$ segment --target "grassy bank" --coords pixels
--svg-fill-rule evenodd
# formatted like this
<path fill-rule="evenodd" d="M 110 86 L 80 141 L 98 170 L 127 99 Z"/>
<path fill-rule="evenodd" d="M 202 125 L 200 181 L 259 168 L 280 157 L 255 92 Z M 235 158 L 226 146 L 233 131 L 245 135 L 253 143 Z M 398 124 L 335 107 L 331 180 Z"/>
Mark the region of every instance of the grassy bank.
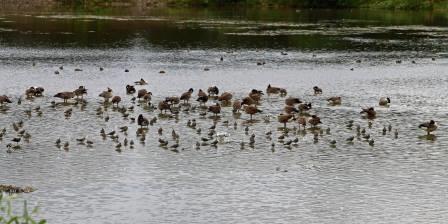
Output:
<path fill-rule="evenodd" d="M 142 5 L 148 5 L 151 7 L 157 6 L 180 7 L 214 7 L 233 6 L 256 7 L 278 7 L 301 8 L 364 8 L 387 9 L 410 9 L 414 10 L 421 9 L 448 9 L 448 0 L 54 0 L 65 5 L 69 4 L 73 5 L 106 6 L 119 6 Z"/>
<path fill-rule="evenodd" d="M 363 3 L 359 4 L 359 7 L 377 8 L 398 9 L 448 9 L 448 1 L 446 0 L 391 0 L 368 0 Z"/>
<path fill-rule="evenodd" d="M 448 9 L 448 0 L 167 0 L 167 6 L 211 6 L 234 5 L 242 5 L 252 7 L 284 7 L 307 8 L 370 8 L 393 9 Z"/>

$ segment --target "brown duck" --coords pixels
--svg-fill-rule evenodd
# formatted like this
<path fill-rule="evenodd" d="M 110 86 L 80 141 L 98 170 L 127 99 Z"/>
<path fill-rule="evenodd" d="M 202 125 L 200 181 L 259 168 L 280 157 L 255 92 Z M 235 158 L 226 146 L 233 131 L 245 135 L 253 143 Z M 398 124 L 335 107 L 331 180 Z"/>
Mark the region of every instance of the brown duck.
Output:
<path fill-rule="evenodd" d="M 144 126 L 148 127 L 149 123 L 148 119 L 146 118 L 141 114 L 140 114 L 137 119 L 138 126 L 139 125 L 142 129 Z"/>
<path fill-rule="evenodd" d="M 213 113 L 215 116 L 216 117 L 221 111 L 221 107 L 217 102 L 216 104 L 208 107 L 208 111 Z"/>
<path fill-rule="evenodd" d="M 172 105 L 173 105 L 179 104 L 180 100 L 179 97 L 175 96 L 171 96 L 173 97 L 167 97 L 166 96 L 165 101 L 171 104 Z"/>
<path fill-rule="evenodd" d="M 142 78 L 138 81 L 134 82 L 134 84 L 139 85 L 147 85 L 148 83 Z"/>
<path fill-rule="evenodd" d="M 32 87 L 28 88 L 25 92 L 26 99 L 27 98 L 31 98 L 35 96 L 35 87 Z"/>
<path fill-rule="evenodd" d="M 162 112 L 160 113 L 165 112 L 165 114 L 167 110 L 170 110 L 171 112 L 171 108 L 169 103 L 167 102 L 169 101 L 163 100 L 165 101 L 160 101 L 158 105 L 158 109 Z"/>
<path fill-rule="evenodd" d="M 79 86 L 73 93 L 75 94 L 76 98 L 81 97 L 82 100 L 83 96 L 83 95 L 87 95 L 87 89 L 83 86 Z"/>
<path fill-rule="evenodd" d="M 64 103 L 67 103 L 68 99 L 74 98 L 75 96 L 76 95 L 72 92 L 59 92 L 61 93 L 57 93 L 57 94 L 53 96 L 59 98 L 60 98 L 64 100 Z"/>
<path fill-rule="evenodd" d="M 262 112 L 262 111 L 258 109 L 255 105 L 248 105 L 250 106 L 245 106 L 244 109 L 245 112 L 250 115 L 250 119 L 251 121 L 254 114 Z"/>
<path fill-rule="evenodd" d="M 257 104 L 260 101 L 263 94 L 264 93 L 260 90 L 252 89 L 250 93 L 249 92 L 249 97 L 252 98 Z"/>
<path fill-rule="evenodd" d="M 233 96 L 232 94 L 228 92 L 225 92 L 221 94 L 222 95 L 217 98 L 219 99 L 217 100 L 222 101 L 226 103 L 230 102 Z"/>
<path fill-rule="evenodd" d="M 286 95 L 287 93 L 286 89 L 278 87 L 273 87 L 270 83 L 267 87 L 266 92 L 268 95 L 275 94 Z"/>
<path fill-rule="evenodd" d="M 379 101 L 379 105 L 382 106 L 386 106 L 390 104 L 391 102 L 390 98 L 388 97 L 381 97 Z"/>
<path fill-rule="evenodd" d="M 219 94 L 219 90 L 217 86 L 211 86 L 213 87 L 209 87 L 207 90 L 209 96 L 217 96 Z"/>
<path fill-rule="evenodd" d="M 424 129 L 427 133 L 427 135 L 429 135 L 438 128 L 434 120 L 431 120 L 428 122 L 423 123 L 418 126 L 420 129 Z"/>
<path fill-rule="evenodd" d="M 152 92 L 148 92 L 143 96 L 143 100 L 147 102 L 151 101 L 152 97 Z"/>
<path fill-rule="evenodd" d="M 126 93 L 128 94 L 132 94 L 136 93 L 136 90 L 134 86 L 130 85 L 126 85 Z"/>
<path fill-rule="evenodd" d="M 119 96 L 114 96 L 111 101 L 113 105 L 116 104 L 118 108 L 118 105 L 121 101 L 121 97 Z"/>
<path fill-rule="evenodd" d="M 238 113 L 242 107 L 242 104 L 240 100 L 236 100 L 234 101 L 232 107 L 233 105 L 233 113 Z"/>
<path fill-rule="evenodd" d="M 112 89 L 108 87 L 107 90 L 103 91 L 100 95 L 99 93 L 99 96 L 104 98 L 105 102 L 108 102 L 110 98 L 114 97 L 113 96 L 112 93 Z"/>
<path fill-rule="evenodd" d="M 43 96 L 43 92 L 46 90 L 42 87 L 35 87 L 35 91 L 34 95 L 37 97 L 39 97 Z"/>
<path fill-rule="evenodd" d="M 292 114 L 299 113 L 299 110 L 293 106 L 286 105 L 284 108 L 284 112 L 287 114 Z"/>
<path fill-rule="evenodd" d="M 320 124 L 322 123 L 320 119 L 317 115 L 312 115 L 308 122 L 308 123 L 314 127 L 315 127 Z"/>
<path fill-rule="evenodd" d="M 286 125 L 293 116 L 292 114 L 281 114 L 278 116 L 278 120 L 279 122 L 284 124 L 284 128 L 286 128 Z"/>
<path fill-rule="evenodd" d="M 298 98 L 294 97 L 289 97 L 285 99 L 285 104 L 289 106 L 294 106 L 295 104 L 299 104 L 303 102 Z"/>
<path fill-rule="evenodd" d="M 137 98 L 140 99 L 144 97 L 148 92 L 146 89 L 142 89 L 138 90 L 137 94 Z"/>
<path fill-rule="evenodd" d="M 188 103 L 191 97 L 194 90 L 192 89 L 194 88 L 190 88 L 189 90 L 181 95 L 180 100 L 182 100 L 185 102 L 183 103 Z"/>
<path fill-rule="evenodd" d="M 376 116 L 376 112 L 373 107 L 368 107 L 370 108 L 362 108 L 362 111 L 359 113 L 364 114 L 366 114 L 367 118 L 375 118 Z"/>
<path fill-rule="evenodd" d="M 306 118 L 304 117 L 299 117 L 297 120 L 297 121 L 299 125 L 299 130 L 301 126 L 305 129 L 305 128 L 307 124 Z"/>
<path fill-rule="evenodd" d="M 331 97 L 327 99 L 328 103 L 331 105 L 340 105 L 342 101 L 341 98 L 342 97 L 336 96 L 335 97 Z"/>
<path fill-rule="evenodd" d="M 241 104 L 242 105 L 256 105 L 257 103 L 255 100 L 250 97 L 246 97 L 242 99 Z"/>
<path fill-rule="evenodd" d="M 322 92 L 322 89 L 317 86 L 315 86 L 313 87 L 314 93 L 315 95 L 322 94 L 323 90 Z"/>
<path fill-rule="evenodd" d="M 12 102 L 6 95 L 2 95 L 1 97 L 0 95 L 0 105 L 3 105 L 5 103 L 12 103 Z"/>
<path fill-rule="evenodd" d="M 301 113 L 302 113 L 311 109 L 312 109 L 312 104 L 310 103 L 301 103 L 303 104 L 299 104 L 298 108 L 300 112 Z"/>
<path fill-rule="evenodd" d="M 198 96 L 198 97 L 196 101 L 198 101 L 201 106 L 201 104 L 205 105 L 208 100 L 208 95 L 203 91 L 201 90 L 203 89 L 199 89 Z"/>

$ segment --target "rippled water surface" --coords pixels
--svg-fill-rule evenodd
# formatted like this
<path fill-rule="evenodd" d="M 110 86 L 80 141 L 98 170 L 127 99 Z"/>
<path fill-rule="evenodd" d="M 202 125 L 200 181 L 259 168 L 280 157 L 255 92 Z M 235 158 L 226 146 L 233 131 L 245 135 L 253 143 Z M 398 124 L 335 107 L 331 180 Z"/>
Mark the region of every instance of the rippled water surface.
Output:
<path fill-rule="evenodd" d="M 448 66 L 446 55 L 448 39 L 448 21 L 445 13 L 361 11 L 319 11 L 164 10 L 147 12 L 95 13 L 52 12 L 44 13 L 2 13 L 0 19 L 0 93 L 11 97 L 15 103 L 1 107 L 0 127 L 8 130 L 0 143 L 0 184 L 31 185 L 39 190 L 21 197 L 40 205 L 41 213 L 50 223 L 415 223 L 443 223 L 448 219 L 447 200 L 448 139 L 446 134 Z M 283 133 L 282 124 L 277 122 L 277 115 L 282 112 L 285 98 L 277 96 L 264 97 L 259 107 L 263 112 L 250 121 L 247 114 L 233 115 L 231 107 L 225 107 L 217 120 L 216 132 L 228 135 L 214 147 L 206 145 L 197 150 L 194 145 L 207 135 L 214 119 L 211 115 L 201 116 L 201 109 L 180 112 L 176 117 L 159 116 L 159 111 L 131 102 L 132 96 L 125 94 L 125 86 L 143 77 L 150 85 L 140 87 L 152 91 L 154 105 L 166 96 L 179 95 L 191 88 L 196 91 L 215 85 L 241 99 L 253 88 L 264 90 L 269 83 L 288 89 L 288 96 L 296 96 L 314 105 L 311 114 L 318 114 L 323 122 L 318 143 L 313 141 L 313 130 L 295 132 L 296 122 L 286 124 L 290 131 L 284 141 L 298 138 L 298 144 L 287 148 L 277 139 Z M 84 84 L 89 92 L 86 105 L 50 105 L 56 92 L 72 90 Z M 110 105 L 101 116 L 95 110 L 103 105 L 98 94 L 108 87 L 123 98 L 122 106 L 135 108 L 128 119 Z M 20 143 L 22 149 L 6 153 L 6 146 L 17 134 L 12 127 L 12 122 L 24 121 L 24 129 L 32 135 L 31 139 Z M 117 142 L 100 136 L 100 129 L 110 132 L 129 125 L 127 135 L 120 133 L 118 141 L 123 142 L 124 138 L 135 141 L 135 148 L 123 147 L 121 154 L 114 149 Z M 389 96 L 392 102 L 390 107 L 377 107 L 378 115 L 369 129 L 368 121 L 360 116 L 360 107 L 376 106 L 381 96 Z M 144 143 L 136 134 L 138 126 L 129 119 L 141 113 L 148 118 L 158 117 L 157 123 L 149 127 Z M 345 126 L 350 119 L 361 126 L 376 141 L 372 147 L 362 138 L 356 138 L 351 145 L 345 139 L 356 134 L 356 128 L 349 129 Z M 28 86 L 45 86 L 44 97 L 16 102 Z M 431 119 L 437 120 L 439 128 L 429 140 L 417 124 Z M 343 101 L 341 106 L 329 106 L 325 99 L 331 96 L 341 96 Z M 172 129 L 180 135 L 178 153 L 172 151 Z M 84 137 L 93 141 L 93 148 L 77 143 L 76 139 Z M 313 96 L 311 87 L 315 85 L 323 87 L 323 95 Z M 71 143 L 68 150 L 56 147 L 55 140 Z M 24 111 L 41 107 L 42 117 L 34 111 L 30 117 Z M 197 129 L 187 127 L 187 120 L 197 119 Z M 169 140 L 168 148 L 159 147 L 158 138 Z M 394 130 L 383 135 L 382 128 L 391 124 Z M 73 116 L 65 117 L 63 111 L 73 108 Z M 251 133 L 256 135 L 253 147 L 248 144 Z M 161 126 L 164 130 L 161 137 L 157 132 Z M 271 140 L 264 134 L 273 131 Z M 336 139 L 335 147 L 329 143 Z"/>

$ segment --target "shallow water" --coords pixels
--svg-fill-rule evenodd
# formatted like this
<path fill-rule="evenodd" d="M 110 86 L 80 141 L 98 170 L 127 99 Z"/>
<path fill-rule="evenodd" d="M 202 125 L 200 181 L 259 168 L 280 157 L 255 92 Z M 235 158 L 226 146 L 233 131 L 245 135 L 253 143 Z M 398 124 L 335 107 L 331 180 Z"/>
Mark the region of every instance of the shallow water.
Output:
<path fill-rule="evenodd" d="M 443 222 L 448 219 L 446 193 L 448 153 L 445 120 L 447 116 L 446 85 L 448 21 L 442 14 L 363 11 L 268 11 L 239 13 L 235 11 L 158 11 L 126 15 L 120 14 L 96 15 L 72 13 L 8 13 L 0 16 L 0 91 L 17 101 L 28 86 L 45 86 L 45 97 L 4 106 L 0 112 L 0 128 L 7 127 L 7 134 L 0 143 L 0 183 L 33 186 L 39 190 L 21 197 L 41 206 L 41 214 L 51 223 L 155 223 L 388 223 Z M 110 106 L 103 116 L 97 116 L 95 110 L 103 104 L 97 95 L 108 86 L 123 98 L 122 106 L 133 106 L 124 86 L 143 77 L 150 84 L 142 87 L 152 91 L 154 104 L 166 96 L 178 95 L 190 88 L 198 89 L 216 85 L 223 91 L 231 91 L 235 98 L 242 98 L 253 88 L 264 90 L 269 83 L 286 88 L 289 96 L 297 96 L 313 105 L 312 114 L 318 114 L 322 119 L 321 129 L 331 128 L 331 134 L 324 133 L 315 144 L 311 130 L 297 134 L 290 132 L 286 139 L 299 138 L 298 146 L 286 147 L 276 139 L 283 133 L 276 117 L 283 109 L 284 98 L 276 96 L 264 98 L 254 122 L 249 122 L 246 113 L 236 118 L 228 106 L 219 117 L 216 132 L 230 135 L 215 147 L 203 146 L 197 151 L 194 146 L 213 124 L 211 114 L 201 118 L 199 110 L 179 113 L 178 118 L 166 118 L 135 104 L 135 110 L 130 117 L 143 113 L 147 118 L 158 117 L 157 123 L 150 127 L 143 145 L 136 135 L 137 127 Z M 82 84 L 88 88 L 87 105 L 49 107 L 55 93 L 74 89 Z M 24 127 L 32 136 L 29 142 L 21 143 L 22 149 L 6 154 L 6 146 L 16 134 L 10 124 L 24 120 Z M 129 125 L 127 136 L 120 132 L 120 143 L 126 137 L 135 141 L 135 149 L 123 148 L 121 154 L 115 151 L 116 142 L 99 135 L 101 127 L 108 132 Z M 377 107 L 378 115 L 370 129 L 359 113 L 361 106 L 375 106 L 381 96 L 389 96 L 393 103 L 387 108 Z M 357 132 L 346 128 L 348 119 L 365 128 L 375 141 L 373 148 L 364 140 L 356 139 L 352 145 L 344 140 Z M 435 119 L 440 124 L 433 141 L 425 138 L 425 133 L 417 128 L 418 123 Z M 162 137 L 172 144 L 171 129 L 180 134 L 179 153 L 160 147 L 157 140 Z M 329 106 L 324 99 L 331 96 L 341 96 L 344 102 L 339 106 Z M 77 144 L 76 139 L 86 136 L 95 143 L 92 148 Z M 197 119 L 202 135 L 186 126 L 188 119 Z M 68 151 L 55 147 L 56 138 L 71 142 Z M 382 135 L 382 128 L 390 124 L 400 132 L 397 140 L 390 131 Z M 40 105 L 44 115 L 40 117 L 34 112 L 29 118 L 24 111 Z M 314 84 L 323 87 L 324 95 L 314 96 L 311 88 Z M 67 119 L 62 112 L 73 107 L 73 115 Z M 256 135 L 254 148 L 248 145 L 251 133 Z M 273 131 L 272 140 L 267 139 L 264 132 Z M 64 68 L 59 75 L 53 74 L 62 64 Z M 164 129 L 163 137 L 156 134 L 159 127 Z M 292 122 L 287 125 L 291 130 L 298 125 Z M 246 142 L 245 149 L 239 148 L 242 141 Z M 108 122 L 103 121 L 106 114 L 111 118 Z M 250 128 L 247 136 L 244 130 L 245 126 Z M 329 142 L 337 140 L 335 148 Z"/>

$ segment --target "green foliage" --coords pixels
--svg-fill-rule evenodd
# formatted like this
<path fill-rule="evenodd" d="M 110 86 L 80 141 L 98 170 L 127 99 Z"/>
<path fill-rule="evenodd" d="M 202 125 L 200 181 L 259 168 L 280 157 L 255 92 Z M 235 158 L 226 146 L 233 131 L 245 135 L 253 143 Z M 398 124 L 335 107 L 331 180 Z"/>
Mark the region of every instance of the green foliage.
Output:
<path fill-rule="evenodd" d="M 42 220 L 44 219 L 38 221 L 34 220 L 31 216 L 37 214 L 38 210 L 36 206 L 32 211 L 31 210 L 31 214 L 28 210 L 27 203 L 25 200 L 22 214 L 18 215 L 13 212 L 13 206 L 12 202 L 14 197 L 8 196 L 5 194 L 0 194 L 0 224 L 46 224 L 46 220 Z"/>
<path fill-rule="evenodd" d="M 435 8 L 444 9 L 448 8 L 448 0 L 167 0 L 169 4 L 168 5 L 174 6 L 178 5 L 201 6 L 211 6 L 232 5 L 236 4 L 250 6 L 277 6 L 313 8 L 360 8 L 364 7 L 369 8 L 378 8 L 401 9 L 430 9 Z"/>
<path fill-rule="evenodd" d="M 399 9 L 448 9 L 448 0 L 152 0 L 163 5 L 178 7 L 185 6 L 201 7 L 218 6 L 228 6 L 237 5 L 253 7 L 286 7 L 309 8 L 376 8 Z M 71 5 L 82 8 L 94 6 L 102 7 L 114 3 L 124 3 L 135 4 L 140 0 L 55 0 L 67 5 Z"/>
<path fill-rule="evenodd" d="M 387 1 L 379 0 L 371 0 L 369 1 L 365 1 L 365 6 L 380 8 L 402 9 L 424 9 L 433 8 L 434 4 L 437 1 L 425 0 L 385 0 Z"/>

